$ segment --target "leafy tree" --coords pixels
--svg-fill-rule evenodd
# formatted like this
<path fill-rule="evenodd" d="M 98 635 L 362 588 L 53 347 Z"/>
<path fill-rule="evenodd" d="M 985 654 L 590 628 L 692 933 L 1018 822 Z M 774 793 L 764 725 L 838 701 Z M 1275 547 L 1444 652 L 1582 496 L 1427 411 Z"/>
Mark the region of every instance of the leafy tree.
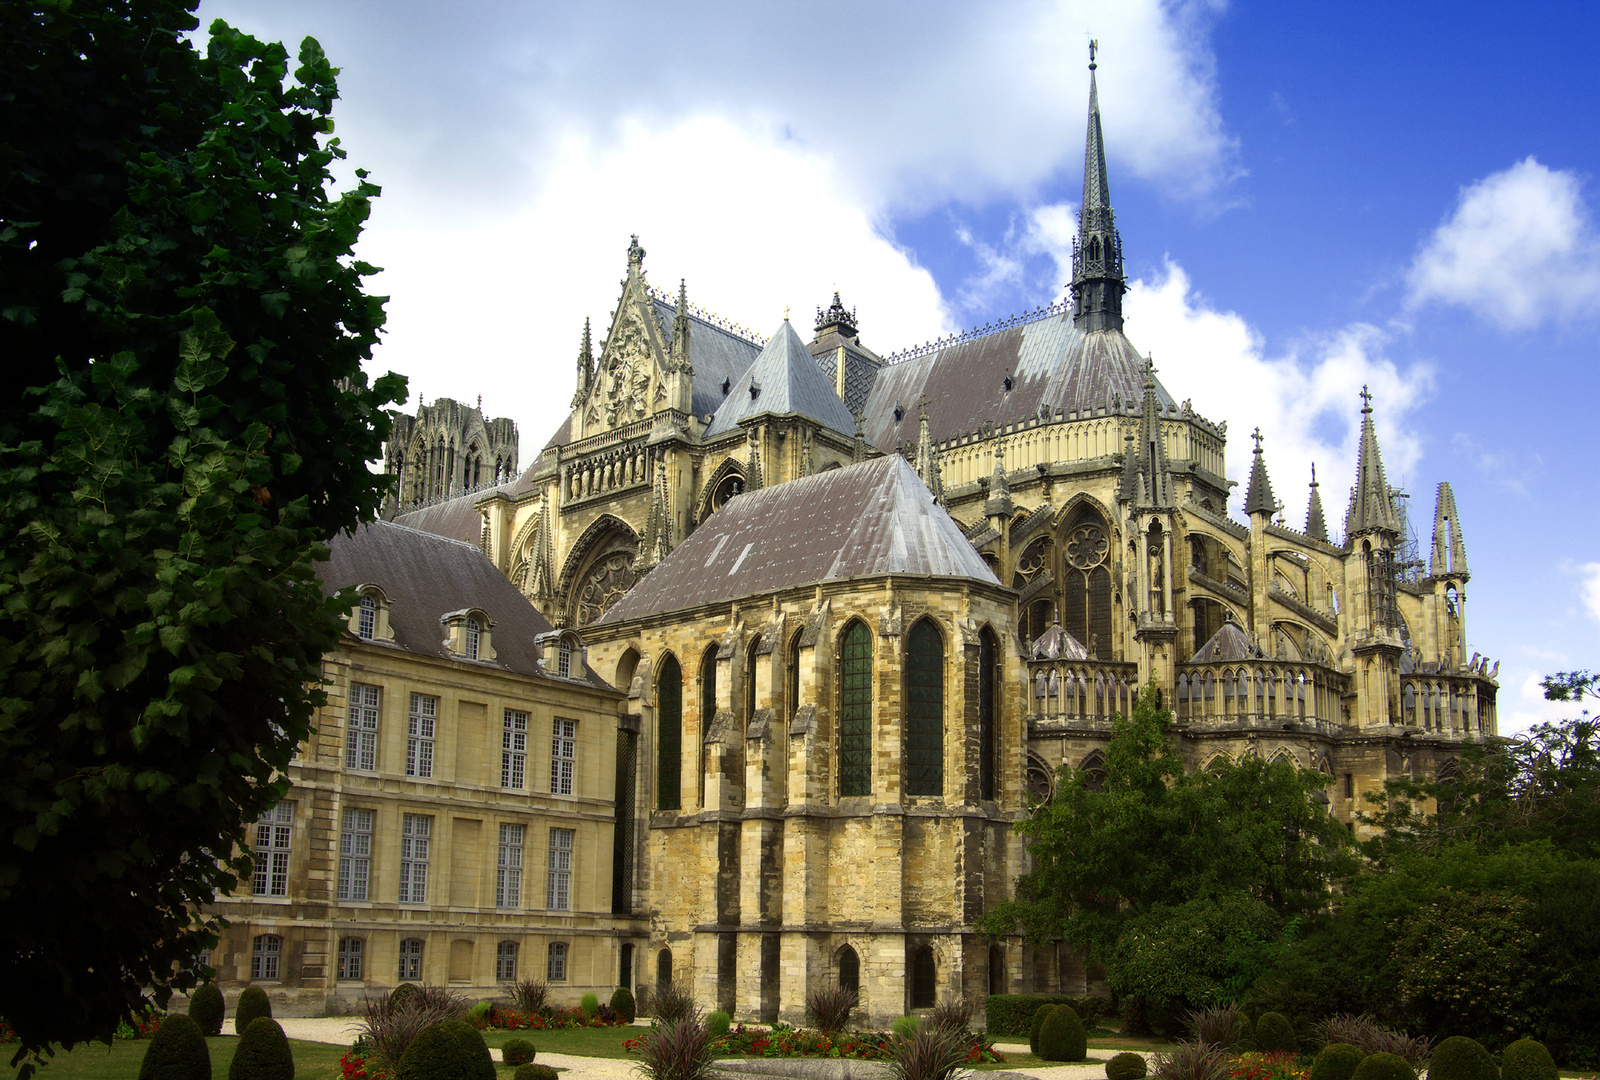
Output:
<path fill-rule="evenodd" d="M 312 570 L 324 539 L 376 513 L 386 479 L 367 470 L 388 430 L 383 406 L 402 397 L 403 380 L 362 374 L 383 319 L 382 299 L 365 295 L 353 247 L 377 188 L 363 178 L 334 195 L 330 167 L 344 153 L 330 136 L 336 71 L 309 38 L 291 75 L 287 51 L 213 23 L 205 57 L 186 40 L 196 0 L 22 0 L 0 6 L 0 422 L 0 868 L 0 1011 L 21 1034 L 23 1053 L 110 1036 L 118 1021 L 195 984 L 218 926 L 198 909 L 250 870 L 247 825 L 284 795 L 283 770 L 319 703 L 320 656 L 337 642 L 341 603 L 324 599 Z"/>

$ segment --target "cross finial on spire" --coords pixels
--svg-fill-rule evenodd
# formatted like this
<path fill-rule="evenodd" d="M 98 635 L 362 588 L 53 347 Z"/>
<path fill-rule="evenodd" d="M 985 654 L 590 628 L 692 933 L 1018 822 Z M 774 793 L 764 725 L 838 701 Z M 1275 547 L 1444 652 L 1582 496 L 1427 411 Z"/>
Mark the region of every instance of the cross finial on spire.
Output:
<path fill-rule="evenodd" d="M 786 304 L 784 311 L 784 322 L 790 322 L 790 307 Z"/>
<path fill-rule="evenodd" d="M 917 404 L 920 415 L 920 420 L 926 421 L 927 417 L 927 407 L 931 402 L 925 393 L 920 396 Z"/>
<path fill-rule="evenodd" d="M 1255 443 L 1254 453 L 1259 454 L 1262 452 L 1262 447 L 1263 437 L 1258 426 L 1252 433 L 1252 437 Z"/>
<path fill-rule="evenodd" d="M 1098 41 L 1092 38 L 1089 43 L 1089 47 L 1090 61 L 1089 66 L 1090 70 L 1095 70 L 1097 66 L 1096 61 L 1096 54 L 1098 47 Z"/>
<path fill-rule="evenodd" d="M 1373 395 L 1369 391 L 1368 386 L 1364 384 L 1359 396 L 1363 399 L 1363 412 L 1371 412 L 1371 400 Z"/>
<path fill-rule="evenodd" d="M 1311 462 L 1311 487 L 1317 487 L 1318 483 L 1316 477 L 1315 463 Z"/>

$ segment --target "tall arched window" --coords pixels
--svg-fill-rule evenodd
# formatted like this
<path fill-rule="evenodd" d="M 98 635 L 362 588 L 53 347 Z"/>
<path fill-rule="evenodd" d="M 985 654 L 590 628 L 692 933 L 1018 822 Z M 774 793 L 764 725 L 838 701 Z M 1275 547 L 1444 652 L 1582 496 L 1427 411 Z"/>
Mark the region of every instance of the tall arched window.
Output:
<path fill-rule="evenodd" d="M 673 957 L 670 949 L 664 948 L 659 951 L 657 958 L 657 965 L 656 982 L 658 991 L 671 985 L 673 977 Z"/>
<path fill-rule="evenodd" d="M 924 618 L 915 625 L 908 636 L 905 666 L 906 703 L 905 712 L 907 769 L 906 792 L 911 795 L 941 795 L 943 791 L 943 755 L 942 751 L 944 658 L 942 638 L 932 622 Z"/>
<path fill-rule="evenodd" d="M 786 704 L 787 718 L 792 720 L 800 707 L 800 651 L 802 632 L 798 630 L 790 639 L 786 655 L 786 681 L 788 696 Z"/>
<path fill-rule="evenodd" d="M 1006 979 L 1004 952 L 1000 946 L 992 945 L 989 950 L 988 975 L 989 993 L 993 995 L 1005 993 Z"/>
<path fill-rule="evenodd" d="M 1109 568 L 1110 540 L 1109 531 L 1097 512 L 1085 507 L 1065 534 L 1062 546 L 1062 624 L 1095 658 L 1110 659 L 1112 655 L 1111 580 Z"/>
<path fill-rule="evenodd" d="M 998 739 L 997 694 L 998 643 L 993 631 L 986 627 L 980 634 L 979 655 L 978 701 L 979 737 L 979 777 L 980 799 L 996 799 L 996 783 Z"/>
<path fill-rule="evenodd" d="M 758 647 L 761 639 L 759 634 L 750 640 L 746 649 L 744 675 L 744 695 L 746 724 L 753 720 L 758 707 L 757 694 L 757 679 L 759 663 Z"/>
<path fill-rule="evenodd" d="M 699 737 L 698 741 L 698 801 L 704 808 L 706 797 L 706 739 L 718 710 L 717 663 L 718 646 L 714 644 L 707 648 L 703 654 L 700 669 L 700 684 L 701 688 Z"/>
<path fill-rule="evenodd" d="M 362 640 L 372 640 L 375 635 L 378 608 L 376 600 L 369 594 L 362 594 L 359 604 L 358 635 Z"/>
<path fill-rule="evenodd" d="M 680 667 L 675 658 L 669 655 L 663 663 L 658 685 L 657 729 L 658 757 L 657 788 L 659 810 L 675 810 L 680 808 L 681 749 L 682 735 L 682 676 Z"/>
<path fill-rule="evenodd" d="M 914 954 L 911 966 L 910 1008 L 932 1008 L 936 1002 L 936 965 L 931 947 L 924 945 Z"/>
<path fill-rule="evenodd" d="M 860 983 L 860 973 L 859 956 L 852 946 L 844 945 L 838 955 L 838 980 L 840 989 L 852 992 L 859 993 Z"/>
<path fill-rule="evenodd" d="M 869 795 L 871 790 L 871 726 L 872 722 L 871 665 L 871 635 L 865 624 L 857 620 L 851 622 L 840 641 L 840 726 L 839 749 L 839 793 L 841 797 Z"/>
<path fill-rule="evenodd" d="M 464 654 L 467 659 L 475 660 L 479 659 L 479 653 L 481 630 L 480 623 L 475 619 L 469 618 L 465 621 L 464 636 Z"/>

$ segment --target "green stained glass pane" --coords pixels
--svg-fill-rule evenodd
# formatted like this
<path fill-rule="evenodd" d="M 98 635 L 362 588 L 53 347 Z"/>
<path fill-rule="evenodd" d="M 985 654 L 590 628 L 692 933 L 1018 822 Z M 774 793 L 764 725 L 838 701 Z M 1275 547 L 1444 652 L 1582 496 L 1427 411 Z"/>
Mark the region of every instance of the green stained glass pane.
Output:
<path fill-rule="evenodd" d="M 942 729 L 943 725 L 943 650 L 940 635 L 929 621 L 916 623 L 909 636 L 906 654 L 906 701 L 905 716 L 907 768 L 906 791 L 912 795 L 941 795 L 943 791 Z"/>
<path fill-rule="evenodd" d="M 669 656 L 663 665 L 658 686 L 658 724 L 657 809 L 672 810 L 680 808 L 681 749 L 682 737 L 682 677 L 680 668 L 676 659 Z"/>
<path fill-rule="evenodd" d="M 871 788 L 871 734 L 872 712 L 871 683 L 871 637 L 865 625 L 856 621 L 848 629 L 841 644 L 841 689 L 839 767 L 839 795 L 845 796 L 869 795 Z"/>

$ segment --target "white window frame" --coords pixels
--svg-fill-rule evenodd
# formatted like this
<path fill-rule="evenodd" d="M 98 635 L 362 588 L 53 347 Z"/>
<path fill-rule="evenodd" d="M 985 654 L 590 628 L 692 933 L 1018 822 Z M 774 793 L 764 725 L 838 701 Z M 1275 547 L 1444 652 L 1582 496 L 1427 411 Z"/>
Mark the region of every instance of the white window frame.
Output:
<path fill-rule="evenodd" d="M 382 693 L 380 687 L 352 682 L 350 686 L 345 759 L 345 769 L 357 771 L 375 771 L 377 766 L 377 752 Z"/>
<path fill-rule="evenodd" d="M 339 858 L 336 888 L 336 900 L 361 902 L 369 900 L 370 865 L 375 811 L 367 808 L 347 807 L 342 810 Z"/>
<path fill-rule="evenodd" d="M 516 973 L 519 950 L 518 943 L 514 941 L 505 940 L 498 942 L 496 956 L 496 981 L 501 982 L 515 982 L 517 977 Z"/>
<path fill-rule="evenodd" d="M 521 791 L 526 785 L 526 758 L 529 717 L 528 712 L 509 708 L 505 710 L 502 743 L 501 788 Z"/>
<path fill-rule="evenodd" d="M 499 829 L 496 887 L 496 907 L 514 909 L 521 907 L 521 889 L 526 826 L 521 824 L 501 823 Z"/>
<path fill-rule="evenodd" d="M 547 911 L 572 911 L 571 884 L 575 829 L 551 828 L 549 832 L 549 844 L 547 860 Z"/>
<path fill-rule="evenodd" d="M 282 801 L 264 813 L 257 821 L 254 852 L 255 864 L 252 880 L 252 892 L 258 896 L 288 896 L 289 872 L 294 802 Z"/>
<path fill-rule="evenodd" d="M 336 981 L 362 981 L 364 966 L 364 949 L 365 939 L 358 937 L 344 937 L 339 940 L 337 956 Z"/>
<path fill-rule="evenodd" d="M 376 600 L 369 594 L 362 594 L 358 607 L 357 624 L 357 635 L 360 639 L 369 641 L 374 639 L 376 635 L 378 607 Z"/>
<path fill-rule="evenodd" d="M 552 740 L 550 792 L 559 795 L 573 795 L 574 784 L 577 720 L 557 718 L 552 721 Z"/>
<path fill-rule="evenodd" d="M 427 888 L 429 849 L 433 816 L 405 813 L 402 817 L 400 876 L 398 902 L 405 904 L 425 904 L 427 900 Z"/>
<path fill-rule="evenodd" d="M 562 677 L 571 677 L 572 663 L 574 651 L 571 639 L 566 637 L 560 637 L 557 652 L 557 674 Z"/>
<path fill-rule="evenodd" d="M 408 731 L 405 776 L 431 779 L 433 773 L 434 755 L 439 699 L 435 696 L 411 692 L 408 716 Z"/>
<path fill-rule="evenodd" d="M 397 982 L 420 981 L 422 977 L 422 965 L 424 942 L 419 938 L 406 938 L 399 941 Z"/>
<path fill-rule="evenodd" d="M 275 934 L 267 933 L 255 936 L 252 943 L 251 966 L 251 981 L 274 982 L 281 981 L 282 936 Z"/>
<path fill-rule="evenodd" d="M 566 982 L 567 975 L 569 947 L 567 942 L 551 942 L 547 947 L 547 965 L 546 982 Z"/>
<path fill-rule="evenodd" d="M 463 654 L 466 659 L 473 660 L 479 660 L 481 635 L 481 625 L 476 618 L 469 617 L 464 621 L 463 636 Z"/>

